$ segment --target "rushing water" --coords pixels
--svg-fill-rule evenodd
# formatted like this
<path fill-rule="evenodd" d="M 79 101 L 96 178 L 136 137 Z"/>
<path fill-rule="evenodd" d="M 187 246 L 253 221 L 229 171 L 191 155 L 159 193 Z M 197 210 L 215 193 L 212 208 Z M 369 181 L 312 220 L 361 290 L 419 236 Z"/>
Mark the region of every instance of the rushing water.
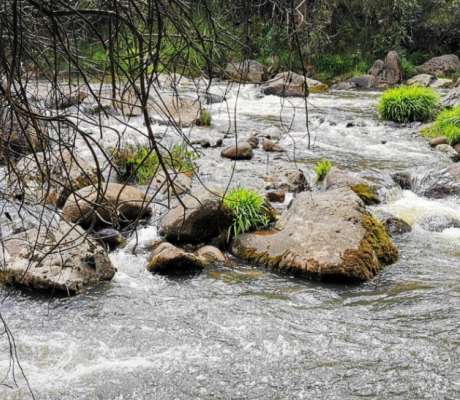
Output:
<path fill-rule="evenodd" d="M 110 255 L 118 271 L 114 279 L 69 299 L 39 295 L 26 291 L 14 291 L 2 302 L 2 313 L 14 338 L 20 364 L 37 399 L 329 399 L 460 399 L 460 228 L 431 229 L 424 221 L 425 216 L 445 216 L 460 223 L 459 199 L 430 200 L 407 191 L 390 190 L 387 203 L 371 208 L 371 212 L 389 211 L 412 224 L 412 232 L 393 239 L 400 251 L 400 260 L 370 282 L 354 286 L 331 285 L 279 275 L 233 260 L 233 266 L 216 266 L 199 275 L 171 279 L 150 274 L 145 268 L 149 252 L 129 253 L 137 240 L 145 250 L 158 235 L 154 222 L 140 230 L 125 248 Z M 215 104 L 210 108 L 214 123 L 213 130 L 193 129 L 189 134 L 191 139 L 205 135 L 213 141 L 227 132 L 233 133 L 226 143 L 235 142 L 234 132 L 242 139 L 255 131 L 281 137 L 280 143 L 289 150 L 287 154 L 268 158 L 260 149 L 253 160 L 235 165 L 219 157 L 220 149 L 203 150 L 200 172 L 202 182 L 226 184 L 240 182 L 261 188 L 266 184 L 261 178 L 269 173 L 268 167 L 289 159 L 307 173 L 318 159 L 325 157 L 349 172 L 381 182 L 389 182 L 385 174 L 392 171 L 408 170 L 421 175 L 441 169 L 450 163 L 443 155 L 432 151 L 417 134 L 420 128 L 416 124 L 403 127 L 378 122 L 375 110 L 379 92 L 346 92 L 310 96 L 309 116 L 312 148 L 307 148 L 308 139 L 305 124 L 305 109 L 300 100 L 285 100 L 272 96 L 260 98 L 253 87 L 244 87 L 239 95 L 231 91 L 227 103 Z M 1 338 L 0 377 L 8 376 L 0 390 L 0 399 L 31 399 L 24 377 L 16 367 L 14 372 L 17 382 L 13 382 L 6 337 Z M 236 106 L 238 111 L 235 125 L 228 112 Z M 112 140 L 108 134 L 101 140 L 106 147 Z M 156 131 L 165 133 L 167 128 L 155 127 Z"/>

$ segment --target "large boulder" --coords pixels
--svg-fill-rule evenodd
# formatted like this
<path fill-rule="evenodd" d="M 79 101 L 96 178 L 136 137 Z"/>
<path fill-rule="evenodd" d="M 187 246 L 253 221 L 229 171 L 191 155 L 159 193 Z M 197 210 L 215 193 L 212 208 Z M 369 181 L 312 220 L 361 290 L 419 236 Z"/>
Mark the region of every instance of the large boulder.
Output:
<path fill-rule="evenodd" d="M 278 231 L 271 235 L 261 235 L 250 233 L 242 234 L 234 241 L 232 249 L 238 257 L 278 271 L 299 276 L 312 277 L 319 279 L 345 282 L 350 281 L 363 281 L 371 279 L 386 265 L 393 263 L 398 257 L 398 253 L 381 224 L 367 213 L 364 204 L 356 194 L 348 188 L 340 188 L 320 193 L 303 192 L 299 194 L 288 209 L 283 214 L 275 227 Z"/>
<path fill-rule="evenodd" d="M 458 56 L 451 54 L 433 58 L 421 65 L 417 67 L 420 71 L 437 76 L 442 74 L 447 75 L 452 74 L 456 72 L 460 72 L 460 61 Z"/>
<path fill-rule="evenodd" d="M 394 85 L 400 83 L 402 80 L 402 62 L 397 52 L 391 50 L 387 55 L 385 62 L 380 61 L 382 60 L 377 60 L 369 71 L 369 75 L 374 76 L 377 85 Z"/>
<path fill-rule="evenodd" d="M 205 259 L 194 254 L 185 251 L 176 247 L 170 243 L 164 242 L 157 247 L 152 253 L 152 257 L 147 267 L 148 271 L 163 275 L 174 275 L 192 273 L 201 271 L 205 265 Z"/>
<path fill-rule="evenodd" d="M 266 82 L 262 87 L 262 91 L 267 95 L 274 95 L 284 97 L 307 97 L 311 93 L 327 93 L 329 90 L 328 86 L 318 81 L 304 77 L 304 76 L 290 72 L 285 72 L 276 75 L 274 78 Z"/>
<path fill-rule="evenodd" d="M 232 80 L 237 82 L 244 83 L 254 83 L 258 84 L 266 81 L 267 77 L 267 71 L 266 67 L 262 64 L 256 61 L 252 60 L 246 60 L 236 63 L 231 62 L 227 66 L 224 72 L 227 77 Z"/>
<path fill-rule="evenodd" d="M 103 247 L 96 242 L 89 239 L 81 228 L 62 221 L 59 225 L 48 227 L 41 225 L 39 229 L 33 229 L 11 236 L 0 241 L 0 259 L 3 266 L 0 270 L 3 281 L 19 286 L 23 286 L 37 290 L 73 292 L 77 292 L 86 286 L 95 284 L 104 280 L 109 280 L 115 275 L 115 269 Z"/>
<path fill-rule="evenodd" d="M 375 87 L 376 84 L 375 77 L 371 75 L 360 75 L 362 76 L 357 76 L 346 80 L 346 83 L 350 83 L 355 85 L 356 88 L 369 89 Z"/>
<path fill-rule="evenodd" d="M 444 107 L 449 108 L 455 108 L 459 106 L 460 106 L 460 86 L 457 86 L 452 89 L 445 95 L 441 101 L 441 103 Z"/>
<path fill-rule="evenodd" d="M 9 179 L 9 188 L 17 198 L 25 198 L 37 202 L 49 204 L 58 207 L 63 207 L 68 197 L 71 193 L 98 181 L 97 170 L 89 165 L 75 153 L 72 153 L 67 150 L 59 151 L 42 152 L 26 156 L 19 160 L 15 168 L 11 171 Z"/>
<path fill-rule="evenodd" d="M 174 242 L 197 243 L 207 242 L 216 237 L 222 232 L 229 228 L 233 219 L 233 213 L 227 206 L 223 204 L 223 190 L 215 185 L 209 188 L 200 188 L 188 196 L 182 199 L 182 203 L 170 211 L 165 217 L 161 225 L 167 239 Z"/>
<path fill-rule="evenodd" d="M 108 183 L 100 186 L 94 185 L 88 186 L 73 193 L 68 198 L 62 211 L 62 215 L 65 220 L 84 225 L 94 223 L 100 225 L 126 225 L 141 218 L 151 217 L 152 211 L 149 202 L 144 193 L 138 189 L 120 184 L 112 183 Z"/>

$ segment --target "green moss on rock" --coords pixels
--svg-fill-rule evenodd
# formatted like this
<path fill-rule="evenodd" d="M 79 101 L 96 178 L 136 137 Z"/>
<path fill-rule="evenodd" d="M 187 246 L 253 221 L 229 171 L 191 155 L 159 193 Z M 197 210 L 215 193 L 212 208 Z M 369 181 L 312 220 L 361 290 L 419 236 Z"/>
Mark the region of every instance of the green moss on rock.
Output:
<path fill-rule="evenodd" d="M 378 204 L 381 202 L 379 197 L 375 194 L 374 190 L 368 185 L 364 183 L 354 185 L 350 187 L 364 202 L 367 205 L 371 205 Z"/>

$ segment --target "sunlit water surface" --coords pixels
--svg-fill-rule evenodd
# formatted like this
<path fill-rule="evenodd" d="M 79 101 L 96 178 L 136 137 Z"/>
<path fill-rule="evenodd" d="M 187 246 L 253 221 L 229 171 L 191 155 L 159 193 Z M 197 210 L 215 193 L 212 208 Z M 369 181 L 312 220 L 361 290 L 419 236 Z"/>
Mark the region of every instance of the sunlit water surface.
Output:
<path fill-rule="evenodd" d="M 118 271 L 112 282 L 100 285 L 70 299 L 33 294 L 27 291 L 12 291 L 2 304 L 2 313 L 15 340 L 17 356 L 36 399 L 321 399 L 460 399 L 460 228 L 448 228 L 432 233 L 421 222 L 424 215 L 443 215 L 460 222 L 459 199 L 430 200 L 407 191 L 394 190 L 388 203 L 369 209 L 374 213 L 385 211 L 401 217 L 413 226 L 412 232 L 393 239 L 400 251 L 400 259 L 370 282 L 355 286 L 329 285 L 280 275 L 233 260 L 233 266 L 216 266 L 199 275 L 171 279 L 153 275 L 145 270 L 149 252 L 141 250 L 159 236 L 154 222 L 138 231 L 138 253 L 131 254 L 136 237 L 125 248 L 110 255 Z M 305 122 L 305 107 L 299 99 L 283 100 L 272 95 L 260 99 L 255 88 L 247 86 L 224 103 L 211 106 L 213 130 L 193 129 L 188 133 L 191 139 L 206 136 L 213 140 L 230 131 L 227 145 L 254 132 L 280 136 L 280 144 L 289 149 L 287 154 L 268 157 L 259 149 L 252 161 L 235 164 L 219 157 L 220 149 L 203 150 L 200 172 L 203 183 L 233 184 L 240 182 L 262 189 L 269 166 L 284 163 L 289 159 L 308 174 L 317 160 L 324 157 L 352 173 L 382 182 L 387 180 L 385 173 L 402 170 L 423 174 L 444 168 L 449 162 L 444 156 L 432 151 L 418 135 L 420 126 L 397 127 L 379 121 L 374 108 L 380 93 L 372 92 L 312 95 L 309 99 L 310 150 Z M 25 380 L 18 368 L 8 373 L 9 364 L 8 343 L 4 334 L 1 339 L 0 377 L 8 376 L 0 390 L 0 399 L 31 399 Z M 237 125 L 227 112 L 237 105 Z M 114 140 L 108 131 L 101 140 L 108 146 Z M 157 126 L 156 132 L 167 134 L 167 128 Z M 139 121 L 138 130 L 146 131 Z"/>

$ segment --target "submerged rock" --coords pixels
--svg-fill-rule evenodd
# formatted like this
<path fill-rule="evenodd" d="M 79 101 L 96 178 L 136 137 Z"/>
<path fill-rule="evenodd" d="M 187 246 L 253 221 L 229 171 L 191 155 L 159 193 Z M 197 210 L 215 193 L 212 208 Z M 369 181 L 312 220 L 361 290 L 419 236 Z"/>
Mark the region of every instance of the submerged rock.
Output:
<path fill-rule="evenodd" d="M 174 275 L 192 273 L 201 271 L 205 265 L 204 259 L 193 254 L 185 251 L 176 247 L 170 243 L 165 242 L 159 245 L 152 253 L 152 258 L 147 267 L 148 271 L 163 275 Z"/>
<path fill-rule="evenodd" d="M 426 214 L 416 221 L 426 230 L 432 232 L 441 232 L 445 230 L 451 228 L 460 228 L 460 222 L 454 218 L 446 215 L 432 214 Z"/>
<path fill-rule="evenodd" d="M 0 242 L 1 250 L 0 260 L 4 266 L 2 270 L 4 278 L 14 285 L 27 287 L 35 290 L 77 292 L 86 286 L 95 284 L 100 281 L 112 279 L 115 273 L 115 269 L 102 246 L 88 238 L 82 228 L 62 221 L 58 226 L 46 227 L 42 224 L 40 229 L 33 229 L 9 237 Z"/>
<path fill-rule="evenodd" d="M 208 188 L 200 188 L 188 196 L 182 199 L 182 203 L 168 213 L 165 217 L 161 224 L 167 239 L 174 242 L 191 243 L 206 243 L 218 236 L 223 231 L 227 230 L 231 224 L 233 219 L 233 214 L 230 208 L 223 204 L 223 190 L 216 186 Z"/>
<path fill-rule="evenodd" d="M 366 212 L 363 201 L 349 188 L 340 188 L 320 193 L 303 192 L 299 194 L 288 209 L 283 214 L 275 227 L 279 232 L 271 235 L 243 234 L 233 243 L 232 249 L 238 257 L 278 271 L 301 276 L 312 277 L 323 280 L 346 281 L 363 281 L 371 279 L 385 266 L 397 261 L 398 253 L 381 224 Z"/>
<path fill-rule="evenodd" d="M 411 190 L 412 188 L 412 179 L 410 173 L 404 172 L 396 172 L 391 174 L 391 177 L 395 183 L 396 183 L 404 190 Z"/>
<path fill-rule="evenodd" d="M 389 236 L 392 237 L 406 233 L 411 231 L 412 229 L 410 225 L 402 219 L 395 216 L 387 216 L 382 222 L 382 224 L 386 231 Z"/>

